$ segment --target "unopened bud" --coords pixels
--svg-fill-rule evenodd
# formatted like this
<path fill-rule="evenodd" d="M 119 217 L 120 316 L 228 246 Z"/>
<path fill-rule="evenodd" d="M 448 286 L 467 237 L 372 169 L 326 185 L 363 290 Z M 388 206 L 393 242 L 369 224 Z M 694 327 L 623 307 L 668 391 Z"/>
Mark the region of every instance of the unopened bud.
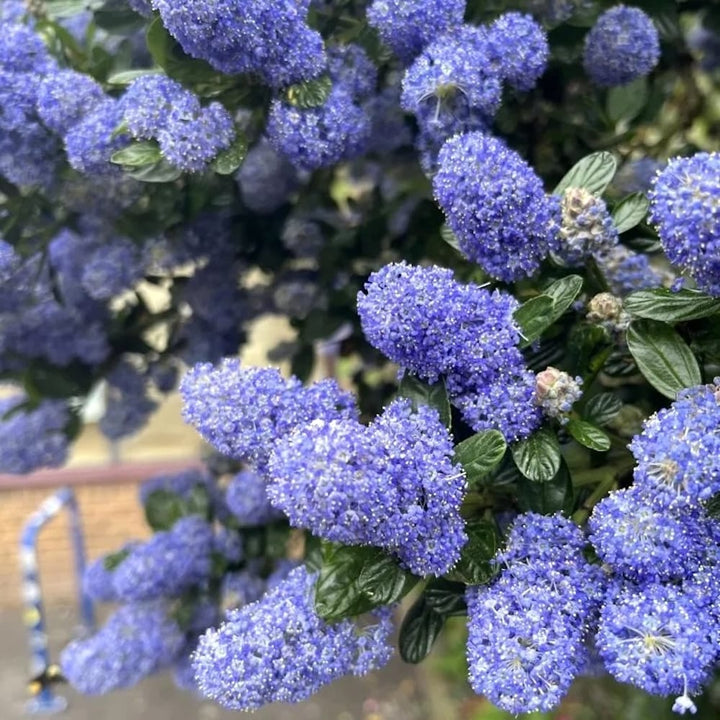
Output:
<path fill-rule="evenodd" d="M 535 401 L 547 416 L 561 419 L 562 424 L 567 421 L 566 415 L 570 412 L 574 403 L 583 395 L 580 388 L 582 381 L 581 377 L 572 378 L 569 374 L 554 367 L 548 367 L 536 376 L 536 386 Z"/>

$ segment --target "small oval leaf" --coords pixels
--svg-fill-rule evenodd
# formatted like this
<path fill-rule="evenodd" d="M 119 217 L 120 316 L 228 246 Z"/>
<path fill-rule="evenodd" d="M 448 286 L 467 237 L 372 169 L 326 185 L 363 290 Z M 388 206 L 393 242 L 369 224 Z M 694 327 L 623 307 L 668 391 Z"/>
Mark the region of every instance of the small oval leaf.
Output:
<path fill-rule="evenodd" d="M 591 423 L 581 420 L 572 419 L 567 423 L 566 428 L 572 437 L 580 444 L 595 451 L 604 452 L 610 449 L 611 443 L 609 436 L 602 430 Z"/>
<path fill-rule="evenodd" d="M 618 233 L 622 233 L 635 227 L 646 218 L 649 207 L 649 201 L 643 193 L 637 192 L 623 199 L 613 210 L 612 216 Z"/>
<path fill-rule="evenodd" d="M 634 317 L 663 321 L 669 323 L 681 322 L 699 319 L 720 313 L 720 299 L 712 297 L 698 291 L 685 289 L 674 292 L 664 288 L 638 291 L 628 296 L 623 302 L 623 309 Z"/>
<path fill-rule="evenodd" d="M 617 167 L 616 160 L 610 152 L 600 151 L 587 156 L 579 161 L 562 179 L 553 192 L 556 195 L 562 195 L 568 187 L 578 187 L 583 188 L 596 195 L 602 194 L 614 177 Z"/>
<path fill-rule="evenodd" d="M 546 482 L 552 479 L 558 471 L 561 461 L 561 454 L 559 442 L 555 434 L 546 428 L 542 428 L 531 436 L 514 444 L 511 448 L 513 459 L 517 467 L 525 477 L 535 482 Z"/>

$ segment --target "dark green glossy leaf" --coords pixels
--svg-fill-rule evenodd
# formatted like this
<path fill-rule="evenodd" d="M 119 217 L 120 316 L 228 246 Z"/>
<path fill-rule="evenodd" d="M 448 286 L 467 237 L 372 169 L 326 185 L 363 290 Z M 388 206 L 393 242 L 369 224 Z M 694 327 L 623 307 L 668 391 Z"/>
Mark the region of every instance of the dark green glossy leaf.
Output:
<path fill-rule="evenodd" d="M 612 215 L 618 233 L 622 233 L 635 227 L 646 217 L 649 206 L 649 202 L 646 196 L 642 193 L 634 193 L 621 201 L 614 209 Z"/>
<path fill-rule="evenodd" d="M 645 319 L 632 321 L 626 335 L 628 347 L 639 369 L 648 382 L 667 398 L 675 399 L 678 391 L 685 388 L 699 385 L 702 381 L 699 365 L 689 346 L 671 326 L 661 322 Z"/>
<path fill-rule="evenodd" d="M 514 318 L 518 325 L 523 338 L 522 346 L 526 346 L 530 344 L 542 334 L 552 322 L 552 313 L 554 302 L 552 298 L 546 295 L 539 295 L 527 301 L 518 307 L 514 314 Z"/>
<path fill-rule="evenodd" d="M 126 147 L 113 153 L 111 157 L 111 162 L 129 168 L 133 168 L 145 166 L 156 163 L 162 159 L 162 154 L 156 141 L 142 141 L 132 143 Z"/>
<path fill-rule="evenodd" d="M 563 178 L 553 192 L 557 195 L 562 195 L 568 187 L 578 187 L 583 188 L 596 195 L 602 194 L 614 177 L 617 167 L 616 160 L 610 152 L 600 151 L 587 156 L 578 162 Z"/>
<path fill-rule="evenodd" d="M 333 621 L 361 614 L 381 605 L 386 605 L 397 601 L 415 584 L 416 579 L 401 569 L 395 560 L 389 557 L 381 550 L 372 547 L 344 546 L 325 542 L 322 553 L 322 564 L 315 589 L 315 606 L 319 616 L 328 621 Z"/>
<path fill-rule="evenodd" d="M 246 156 L 248 148 L 247 141 L 243 133 L 237 130 L 237 134 L 231 146 L 221 152 L 215 157 L 211 163 L 211 168 L 217 173 L 221 175 L 229 175 L 233 173 L 240 167 Z"/>
<path fill-rule="evenodd" d="M 542 291 L 542 294 L 551 297 L 553 301 L 553 305 L 551 313 L 552 322 L 560 318 L 570 307 L 581 291 L 583 284 L 583 278 L 578 275 L 569 275 L 556 281 Z"/>
<path fill-rule="evenodd" d="M 406 373 L 401 380 L 398 390 L 398 396 L 407 398 L 411 400 L 413 407 L 417 409 L 421 405 L 429 405 L 437 410 L 443 423 L 449 428 L 451 420 L 450 404 L 445 385 L 442 380 L 432 385 L 423 382 L 414 376 Z"/>
<path fill-rule="evenodd" d="M 169 530 L 175 523 L 175 522 L 186 514 L 186 506 L 181 497 L 170 491 L 162 489 L 158 489 L 150 494 L 145 503 L 145 516 L 148 523 L 151 528 L 156 531 L 160 531 Z"/>
<path fill-rule="evenodd" d="M 537 483 L 522 477 L 517 486 L 518 504 L 523 512 L 533 511 L 543 514 L 553 514 L 559 512 L 570 514 L 574 508 L 574 500 L 572 482 L 566 463 L 562 460 L 557 473 L 549 482 Z"/>
<path fill-rule="evenodd" d="M 465 600 L 465 595 L 466 585 L 461 582 L 455 582 L 442 578 L 436 578 L 429 581 L 423 592 L 427 605 L 440 615 L 447 617 L 461 615 L 465 614 L 467 607 Z"/>
<path fill-rule="evenodd" d="M 292 106 L 302 109 L 308 109 L 318 107 L 325 103 L 329 95 L 332 88 L 332 81 L 326 74 L 321 77 L 291 86 L 285 91 L 285 101 Z"/>
<path fill-rule="evenodd" d="M 599 426 L 606 425 L 614 419 L 622 407 L 622 402 L 614 393 L 606 392 L 595 396 L 588 401 L 585 407 L 583 414 L 584 419 Z"/>
<path fill-rule="evenodd" d="M 571 436 L 580 444 L 590 449 L 601 452 L 609 450 L 611 443 L 609 436 L 601 429 L 591 423 L 581 420 L 571 419 L 565 427 Z"/>
<path fill-rule="evenodd" d="M 511 446 L 513 460 L 523 476 L 535 482 L 549 482 L 556 474 L 560 466 L 561 458 L 560 446 L 556 435 L 547 428 L 542 428 L 535 433 Z"/>
<path fill-rule="evenodd" d="M 672 323 L 699 319 L 720 313 L 720 299 L 712 297 L 698 291 L 685 289 L 675 292 L 662 288 L 648 290 L 642 290 L 629 295 L 623 302 L 624 308 L 631 316 Z"/>
<path fill-rule="evenodd" d="M 420 662 L 428 655 L 444 624 L 445 618 L 428 605 L 425 597 L 421 596 L 411 607 L 406 614 L 400 629 L 398 645 L 401 657 L 406 662 L 415 664 Z"/>
<path fill-rule="evenodd" d="M 482 519 L 473 519 L 466 524 L 466 531 L 468 535 L 468 541 L 462 550 L 460 560 L 447 576 L 452 580 L 459 581 L 468 585 L 478 585 L 488 583 L 497 573 L 497 567 L 491 562 L 498 549 L 499 540 L 495 523 Z"/>
<path fill-rule="evenodd" d="M 460 248 L 459 241 L 457 237 L 447 224 L 443 224 L 440 229 L 440 235 L 444 242 L 445 242 L 457 251 L 461 253 Z"/>
<path fill-rule="evenodd" d="M 461 464 L 465 470 L 468 482 L 472 484 L 477 483 L 485 479 L 495 470 L 502 460 L 508 446 L 502 434 L 496 430 L 486 430 L 476 434 L 458 444 L 455 448 L 455 461 Z"/>

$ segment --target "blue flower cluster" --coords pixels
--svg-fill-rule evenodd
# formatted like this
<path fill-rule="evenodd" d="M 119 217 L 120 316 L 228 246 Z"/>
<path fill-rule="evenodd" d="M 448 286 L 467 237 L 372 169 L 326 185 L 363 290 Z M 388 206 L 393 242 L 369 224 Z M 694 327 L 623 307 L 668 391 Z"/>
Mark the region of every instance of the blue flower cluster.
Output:
<path fill-rule="evenodd" d="M 195 514 L 178 520 L 169 531 L 156 533 L 148 542 L 133 546 L 127 555 L 112 573 L 112 584 L 116 598 L 125 602 L 135 602 L 174 597 L 182 591 L 207 579 L 210 572 L 211 552 L 213 545 L 213 534 L 211 526 L 202 518 Z"/>
<path fill-rule="evenodd" d="M 323 380 L 306 389 L 295 377 L 285 380 L 276 368 L 242 368 L 238 359 L 226 358 L 216 367 L 209 363 L 201 363 L 193 367 L 182 380 L 180 390 L 183 400 L 183 415 L 186 421 L 195 427 L 205 439 L 224 455 L 252 462 L 262 472 L 275 443 L 297 427 L 315 420 L 329 420 L 356 417 L 357 412 L 351 395 L 341 390 L 333 380 Z"/>
<path fill-rule="evenodd" d="M 59 400 L 44 400 L 36 406 L 26 405 L 27 399 L 23 394 L 19 394 L 0 400 L 0 472 L 16 474 L 24 474 L 42 467 L 57 467 L 64 464 L 68 453 L 68 440 L 66 430 L 71 418 L 67 403 Z"/>
<path fill-rule="evenodd" d="M 36 108 L 36 99 L 43 77 L 56 71 L 55 63 L 39 36 L 30 29 L 18 23 L 9 22 L 3 25 L 3 34 L 0 45 L 0 175 L 20 186 L 36 186 L 48 188 L 54 184 L 59 148 L 58 142 L 42 123 Z"/>
<path fill-rule="evenodd" d="M 259 601 L 228 613 L 224 623 L 201 636 L 193 658 L 196 680 L 201 693 L 230 709 L 253 710 L 273 701 L 297 702 L 310 696 L 324 685 L 345 674 L 363 674 L 386 663 L 393 652 L 387 642 L 392 627 L 388 611 L 379 613 L 377 627 L 362 629 L 347 619 L 329 626 L 314 611 L 313 590 L 316 577 L 301 567 L 294 570 Z"/>
<path fill-rule="evenodd" d="M 634 477 L 636 487 L 641 488 L 644 494 L 669 507 L 678 507 L 705 501 L 720 491 L 720 434 L 716 431 L 720 420 L 720 377 L 713 384 L 700 386 L 682 391 L 675 402 L 668 408 L 660 410 L 646 421 L 642 433 L 633 439 L 630 448 L 637 461 Z"/>
<path fill-rule="evenodd" d="M 601 14 L 586 37 L 583 60 L 585 71 L 595 84 L 605 87 L 623 85 L 648 74 L 654 69 L 660 58 L 660 46 L 658 32 L 651 18 L 638 8 L 618 5 Z"/>
<path fill-rule="evenodd" d="M 153 7 L 159 12 L 164 25 L 189 55 L 206 60 L 215 68 L 227 74 L 258 73 L 272 88 L 280 88 L 316 77 L 323 71 L 327 60 L 322 37 L 307 25 L 306 20 L 310 0 L 246 0 L 240 14 L 234 4 L 197 0 L 190 2 L 177 2 L 173 0 L 152 0 Z"/>
<path fill-rule="evenodd" d="M 689 158 L 674 158 L 655 178 L 651 192 L 650 220 L 656 227 L 666 254 L 670 261 L 689 273 L 695 280 L 700 288 L 713 295 L 720 296 L 720 212 L 717 208 L 717 200 L 720 195 L 720 153 L 699 153 Z"/>
<path fill-rule="evenodd" d="M 152 673 L 172 663 L 185 644 L 185 637 L 176 623 L 170 616 L 170 608 L 162 600 L 150 603 L 135 603 L 118 608 L 98 633 L 86 639 L 75 640 L 65 647 L 60 656 L 60 664 L 63 674 L 76 689 L 85 694 L 94 695 L 133 685 Z"/>
<path fill-rule="evenodd" d="M 144 481 L 139 488 L 139 498 L 142 505 L 146 505 L 152 494 L 158 491 L 170 492 L 184 499 L 189 499 L 197 490 L 206 491 L 213 481 L 209 475 L 203 470 L 195 468 L 191 468 L 172 474 L 164 474 L 152 477 Z"/>
<path fill-rule="evenodd" d="M 289 160 L 297 169 L 309 171 L 333 164 L 345 159 L 350 159 L 365 151 L 370 134 L 370 118 L 344 85 L 339 83 L 334 86 L 324 104 L 316 108 L 300 109 L 280 99 L 275 99 L 271 104 L 266 131 L 270 143 Z"/>
<path fill-rule="evenodd" d="M 229 147 L 235 136 L 235 131 L 232 116 L 220 103 L 214 102 L 205 107 L 201 106 L 199 98 L 176 82 L 163 75 L 146 75 L 135 80 L 128 88 L 123 98 L 123 119 L 130 133 L 136 138 L 157 139 L 163 156 L 174 166 L 188 172 L 199 172 L 205 170 L 209 162 L 221 151 Z"/>
<path fill-rule="evenodd" d="M 377 30 L 382 41 L 407 65 L 427 44 L 439 35 L 462 24 L 465 10 L 466 0 L 374 0 L 367 8 L 367 19 L 369 24 Z"/>
<path fill-rule="evenodd" d="M 464 471 L 452 462 L 452 439 L 433 408 L 422 406 L 414 413 L 408 399 L 396 399 L 367 428 L 354 420 L 318 420 L 299 428 L 287 438 L 277 443 L 270 461 L 268 494 L 273 505 L 283 510 L 293 525 L 306 528 L 322 538 L 347 544 L 375 545 L 397 555 L 404 565 L 418 575 L 444 574 L 456 563 L 467 538 L 459 511 L 465 488 Z"/>
<path fill-rule="evenodd" d="M 470 683 L 475 691 L 486 696 L 495 704 L 513 714 L 550 710 L 558 704 L 576 677 L 583 672 L 588 659 L 586 640 L 601 601 L 602 571 L 586 561 L 583 554 L 584 538 L 581 530 L 559 515 L 548 516 L 526 513 L 515 520 L 509 532 L 506 549 L 495 558 L 502 568 L 499 579 L 487 587 L 468 588 L 466 595 L 468 607 L 468 638 L 467 651 Z"/>
<path fill-rule="evenodd" d="M 363 292 L 358 295 L 358 312 L 364 334 L 371 344 L 408 371 L 431 383 L 444 377 L 451 400 L 461 411 L 465 420 L 476 431 L 492 428 L 500 430 L 509 441 L 527 436 L 540 425 L 541 413 L 534 403 L 535 377 L 526 368 L 518 345 L 521 338 L 512 316 L 518 304 L 513 297 L 499 291 L 491 292 L 473 284 L 461 284 L 454 279 L 452 271 L 436 267 L 418 267 L 400 263 L 388 265 L 370 276 Z"/>
<path fill-rule="evenodd" d="M 454 136 L 443 145 L 438 160 L 439 169 L 433 180 L 434 194 L 447 219 L 447 223 L 458 238 L 461 252 L 470 260 L 477 263 L 491 276 L 509 282 L 523 278 L 534 273 L 551 250 L 556 250 L 560 211 L 558 198 L 546 195 L 541 181 L 530 165 L 500 140 L 480 131 Z"/>
<path fill-rule="evenodd" d="M 234 476 L 229 483 L 226 492 L 225 500 L 229 510 L 242 526 L 252 526 L 263 525 L 283 515 L 271 505 L 267 490 L 267 480 L 256 472 L 245 470 Z"/>
<path fill-rule="evenodd" d="M 623 297 L 635 291 L 659 287 L 667 284 L 666 274 L 659 271 L 651 265 L 649 257 L 642 253 L 637 253 L 619 244 L 614 246 L 607 252 L 602 253 L 596 256 L 598 264 L 607 280 L 611 290 L 615 295 Z"/>
<path fill-rule="evenodd" d="M 424 161 L 426 168 L 435 166 L 432 157 L 446 139 L 457 133 L 488 129 L 500 105 L 503 81 L 520 90 L 531 90 L 545 69 L 549 53 L 546 35 L 540 26 L 529 16 L 518 13 L 505 13 L 489 27 L 462 25 L 439 37 L 428 45 L 407 70 L 403 78 L 402 107 L 416 116 L 421 132 L 418 143 L 425 148 L 429 158 Z"/>

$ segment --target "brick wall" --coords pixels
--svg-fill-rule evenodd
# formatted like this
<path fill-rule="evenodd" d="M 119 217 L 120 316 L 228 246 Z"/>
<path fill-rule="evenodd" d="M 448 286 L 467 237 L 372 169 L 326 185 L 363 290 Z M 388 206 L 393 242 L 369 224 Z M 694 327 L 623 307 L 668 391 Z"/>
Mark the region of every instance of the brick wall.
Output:
<path fill-rule="evenodd" d="M 78 470 L 74 471 L 72 485 L 77 498 L 84 530 L 88 560 L 116 549 L 129 539 L 142 539 L 150 534 L 137 498 L 137 486 L 141 480 L 161 472 L 169 472 L 193 464 L 187 461 L 177 462 L 145 463 L 83 470 L 78 479 Z M 18 560 L 18 544 L 23 524 L 41 502 L 63 484 L 63 470 L 44 475 L 35 485 L 29 487 L 0 489 L 0 607 L 11 607 L 20 605 L 20 570 Z M 63 511 L 41 531 L 38 548 L 43 596 L 48 605 L 75 599 L 76 591 L 72 549 L 67 516 Z"/>

